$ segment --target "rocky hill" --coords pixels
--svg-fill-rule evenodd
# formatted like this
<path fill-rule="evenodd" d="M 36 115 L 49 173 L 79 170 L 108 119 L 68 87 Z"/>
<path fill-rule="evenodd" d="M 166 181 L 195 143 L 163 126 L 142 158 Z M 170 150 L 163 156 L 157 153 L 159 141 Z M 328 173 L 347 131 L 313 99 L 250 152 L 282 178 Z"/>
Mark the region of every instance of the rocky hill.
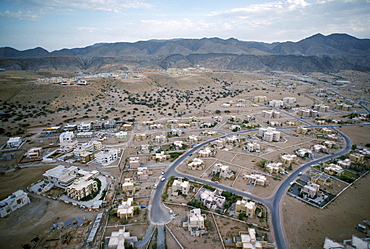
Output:
<path fill-rule="evenodd" d="M 360 39 L 344 34 L 332 34 L 327 36 L 317 34 L 297 42 L 270 43 L 241 41 L 233 38 L 225 40 L 217 38 L 160 40 L 141 41 L 133 43 L 101 43 L 83 48 L 65 49 L 49 52 L 42 48 L 38 48 L 22 51 L 7 47 L 0 48 L 0 68 L 22 70 L 35 70 L 44 69 L 91 72 L 103 72 L 117 70 L 161 69 L 171 68 L 202 67 L 220 70 L 275 70 L 303 72 L 331 72 L 345 69 L 349 70 L 370 71 L 370 39 Z"/>

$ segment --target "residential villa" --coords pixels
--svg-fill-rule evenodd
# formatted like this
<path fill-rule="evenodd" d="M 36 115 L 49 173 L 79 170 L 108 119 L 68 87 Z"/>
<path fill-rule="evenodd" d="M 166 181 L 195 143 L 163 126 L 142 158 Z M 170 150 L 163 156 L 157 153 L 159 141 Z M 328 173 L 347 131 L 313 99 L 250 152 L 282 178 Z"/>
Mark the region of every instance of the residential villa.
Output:
<path fill-rule="evenodd" d="M 200 196 L 200 200 L 204 206 L 213 211 L 214 211 L 217 209 L 218 209 L 222 210 L 224 206 L 226 199 L 226 197 L 222 196 L 222 191 L 217 189 L 216 189 L 213 191 L 212 191 L 208 189 L 202 189 L 199 196 Z"/>
<path fill-rule="evenodd" d="M 123 203 L 119 205 L 117 211 L 117 215 L 119 218 L 123 218 L 126 219 L 130 217 L 133 217 L 135 209 L 140 209 L 140 207 L 138 206 L 133 206 L 133 198 L 127 198 L 127 200 L 122 202 Z"/>
<path fill-rule="evenodd" d="M 128 164 L 129 168 L 132 169 L 138 169 L 136 168 L 140 167 L 140 158 L 138 157 L 129 157 Z"/>
<path fill-rule="evenodd" d="M 265 96 L 255 96 L 254 99 L 255 102 L 267 102 L 267 97 Z"/>
<path fill-rule="evenodd" d="M 150 138 L 152 136 L 149 134 L 142 133 L 138 134 L 135 134 L 135 140 L 138 141 L 142 141 Z"/>
<path fill-rule="evenodd" d="M 182 181 L 182 179 L 176 179 L 173 181 L 172 188 L 172 195 L 178 195 L 180 191 L 182 193 L 180 194 L 186 195 L 188 194 L 190 186 L 189 181 Z"/>
<path fill-rule="evenodd" d="M 71 150 L 76 147 L 78 142 L 77 141 L 75 138 L 75 134 L 71 131 L 67 131 L 60 134 L 59 138 L 60 146 L 61 148 L 67 150 L 67 151 Z"/>
<path fill-rule="evenodd" d="M 8 139 L 7 144 L 7 148 L 14 148 L 19 147 L 22 143 L 22 138 L 20 137 L 12 137 Z"/>
<path fill-rule="evenodd" d="M 320 152 L 324 153 L 328 153 L 328 148 L 326 146 L 319 144 L 314 144 L 316 145 L 312 145 L 311 148 L 314 152 L 318 153 Z"/>
<path fill-rule="evenodd" d="M 297 155 L 281 154 L 280 153 L 280 158 L 283 163 L 289 166 L 293 164 L 293 163 L 297 163 L 298 161 Z"/>
<path fill-rule="evenodd" d="M 90 131 L 92 127 L 91 122 L 82 122 L 77 125 L 77 130 L 80 132 L 86 132 Z"/>
<path fill-rule="evenodd" d="M 167 141 L 167 140 L 166 136 L 162 135 L 158 135 L 154 137 L 153 141 L 157 143 L 166 143 Z"/>
<path fill-rule="evenodd" d="M 95 160 L 99 163 L 105 165 L 109 164 L 117 160 L 118 159 L 119 149 L 114 148 L 110 148 L 108 149 L 104 149 L 95 155 Z"/>
<path fill-rule="evenodd" d="M 216 150 L 214 150 L 208 147 L 205 147 L 205 148 L 198 151 L 198 156 L 201 157 L 210 157 L 215 155 L 216 154 Z"/>
<path fill-rule="evenodd" d="M 25 157 L 28 158 L 32 158 L 32 159 L 36 158 L 40 158 L 42 155 L 42 147 L 32 147 L 34 148 L 30 148 L 25 154 Z"/>
<path fill-rule="evenodd" d="M 108 249 L 125 249 L 125 243 L 129 243 L 132 247 L 135 244 L 133 243 L 138 242 L 138 240 L 137 236 L 130 236 L 130 232 L 125 232 L 125 227 L 122 228 L 117 231 L 113 231 L 110 236 L 109 239 L 108 245 Z"/>
<path fill-rule="evenodd" d="M 324 144 L 327 148 L 331 149 L 332 148 L 336 148 L 337 146 L 335 142 L 333 141 L 325 141 Z"/>
<path fill-rule="evenodd" d="M 283 103 L 285 103 L 281 100 L 270 100 L 268 103 L 269 106 L 272 107 L 279 107 L 283 106 Z"/>
<path fill-rule="evenodd" d="M 214 175 L 218 173 L 220 174 L 220 177 L 229 178 L 233 176 L 234 174 L 229 168 L 229 166 L 224 165 L 220 163 L 218 163 L 214 165 L 212 171 L 212 175 Z"/>
<path fill-rule="evenodd" d="M 300 126 L 298 126 L 296 132 L 297 130 L 297 133 L 305 135 L 306 134 L 308 134 L 309 130 L 310 129 Z"/>
<path fill-rule="evenodd" d="M 158 161 L 158 162 L 162 162 L 169 159 L 170 157 L 170 155 L 168 154 L 166 155 L 164 151 L 159 152 L 161 153 L 154 153 L 156 154 L 152 156 L 152 159 Z"/>
<path fill-rule="evenodd" d="M 262 113 L 262 117 L 265 118 L 269 119 L 274 118 L 280 118 L 281 116 L 281 112 L 280 112 L 273 110 L 263 110 Z"/>
<path fill-rule="evenodd" d="M 320 185 L 312 182 L 309 182 L 302 188 L 300 193 L 303 194 L 304 197 L 314 198 L 318 195 L 320 187 Z"/>
<path fill-rule="evenodd" d="M 256 237 L 256 232 L 254 228 L 248 228 L 248 231 L 239 231 L 239 237 L 233 237 L 233 240 L 235 244 L 236 248 L 247 249 L 260 249 L 267 248 L 268 244 L 268 242 L 266 241 L 258 241 Z"/>
<path fill-rule="evenodd" d="M 253 184 L 254 186 L 258 185 L 259 186 L 265 186 L 269 183 L 266 176 L 262 175 L 263 174 L 251 173 L 253 174 L 249 174 L 243 175 L 243 179 L 249 182 L 247 183 L 249 184 Z"/>
<path fill-rule="evenodd" d="M 187 169 L 196 170 L 203 170 L 205 165 L 203 160 L 199 158 L 195 158 L 189 162 L 187 166 L 189 168 Z"/>
<path fill-rule="evenodd" d="M 30 200 L 27 194 L 27 193 L 22 190 L 19 190 L 14 192 L 9 196 L 7 198 L 0 201 L 0 218 L 2 218 L 29 203 L 30 203 Z"/>
<path fill-rule="evenodd" d="M 80 200 L 87 196 L 94 193 L 94 192 L 98 191 L 98 185 L 97 181 L 93 180 L 97 176 L 98 172 L 96 171 L 97 173 L 88 174 L 85 176 L 77 179 L 70 185 L 66 188 L 66 192 L 69 197 L 76 200 Z"/>
<path fill-rule="evenodd" d="M 301 149 L 297 149 L 295 152 L 296 155 L 302 158 L 308 157 L 309 158 L 313 158 L 313 154 L 311 150 L 303 148 L 299 148 Z"/>
<path fill-rule="evenodd" d="M 205 131 L 202 133 L 206 136 L 214 136 L 218 135 L 218 131 Z"/>
<path fill-rule="evenodd" d="M 271 163 L 266 163 L 266 166 L 265 164 L 267 171 L 271 174 L 276 174 L 283 169 L 283 164 L 281 163 L 277 163 L 269 162 Z"/>
<path fill-rule="evenodd" d="M 140 167 L 136 169 L 138 170 L 137 171 L 136 176 L 138 181 L 145 181 L 149 179 L 150 172 L 147 167 Z"/>
<path fill-rule="evenodd" d="M 187 222 L 185 222 L 183 223 L 183 227 L 187 227 L 188 231 L 190 231 L 191 236 L 200 236 L 205 233 L 206 233 L 205 228 L 204 222 L 206 218 L 206 215 L 201 213 L 201 209 L 192 209 L 187 215 Z"/>
<path fill-rule="evenodd" d="M 245 150 L 249 152 L 260 152 L 260 144 L 259 144 L 255 142 L 248 142 L 245 147 Z"/>
<path fill-rule="evenodd" d="M 43 175 L 45 183 L 49 183 L 54 184 L 59 187 L 64 188 L 68 186 L 73 183 L 73 182 L 76 178 L 77 174 L 79 170 L 76 166 L 71 166 L 69 167 L 67 166 L 60 165 L 58 166 L 46 171 Z"/>
<path fill-rule="evenodd" d="M 123 183 L 122 184 L 122 192 L 127 196 L 132 196 L 135 192 L 136 189 L 140 187 L 136 187 L 135 184 L 134 180 L 131 178 L 125 178 Z"/>
<path fill-rule="evenodd" d="M 121 139 L 122 138 L 126 138 L 128 133 L 124 131 L 120 131 L 116 133 L 115 134 L 116 138 Z"/>
<path fill-rule="evenodd" d="M 334 164 L 329 164 L 329 166 L 327 166 L 324 168 L 324 172 L 330 175 L 340 176 L 343 175 L 344 171 L 342 167 L 338 165 Z"/>
<path fill-rule="evenodd" d="M 267 127 L 269 128 L 260 128 L 258 132 L 258 136 L 262 138 L 265 141 L 271 142 L 274 141 L 279 141 L 280 139 L 280 132 L 276 131 L 276 129 L 271 127 Z"/>
<path fill-rule="evenodd" d="M 189 135 L 187 138 L 187 141 L 191 143 L 197 143 L 199 140 L 198 136 L 193 135 Z"/>
<path fill-rule="evenodd" d="M 256 209 L 256 203 L 252 201 L 249 201 L 245 199 L 241 199 L 243 200 L 238 200 L 236 203 L 235 211 L 235 215 L 238 216 L 241 212 L 245 213 L 247 217 L 251 217 L 252 219 L 255 215 Z"/>
<path fill-rule="evenodd" d="M 310 170 L 308 176 L 310 177 L 310 181 L 321 186 L 330 186 L 332 183 L 329 175 L 328 175 L 323 172 L 315 170 Z"/>
<path fill-rule="evenodd" d="M 295 103 L 296 102 L 296 98 L 294 97 L 285 97 L 282 99 L 284 103 L 290 103 L 288 104 Z"/>

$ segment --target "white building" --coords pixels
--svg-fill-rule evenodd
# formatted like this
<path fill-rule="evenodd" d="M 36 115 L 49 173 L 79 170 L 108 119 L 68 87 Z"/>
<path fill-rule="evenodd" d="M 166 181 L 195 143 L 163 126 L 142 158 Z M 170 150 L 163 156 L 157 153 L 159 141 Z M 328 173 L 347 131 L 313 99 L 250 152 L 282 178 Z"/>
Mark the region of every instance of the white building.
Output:
<path fill-rule="evenodd" d="M 105 149 L 100 152 L 96 154 L 95 155 L 95 160 L 99 163 L 105 165 L 105 164 L 109 164 L 117 160 L 118 158 L 119 150 L 114 148 L 109 148 L 111 149 Z"/>
<path fill-rule="evenodd" d="M 79 170 L 76 166 L 72 166 L 68 167 L 66 166 L 60 165 L 52 169 L 48 170 L 43 174 L 44 180 L 45 182 L 54 184 L 58 186 L 63 188 L 68 186 L 73 183 Z"/>
<path fill-rule="evenodd" d="M 8 139 L 7 143 L 7 147 L 10 148 L 14 148 L 18 147 L 22 144 L 22 140 L 21 137 L 12 137 Z"/>
<path fill-rule="evenodd" d="M 117 230 L 119 231 L 114 231 L 112 232 L 110 238 L 109 236 L 108 249 L 125 249 L 125 242 L 128 243 L 133 246 L 135 241 L 136 243 L 138 240 L 136 236 L 130 236 L 130 232 L 125 232 L 125 226 L 124 228 Z"/>
<path fill-rule="evenodd" d="M 192 209 L 187 215 L 188 219 L 186 220 L 188 221 L 183 223 L 183 227 L 187 227 L 190 232 L 191 235 L 194 236 L 200 236 L 204 233 L 206 232 L 204 222 L 206 218 L 206 215 L 201 213 L 201 210 L 199 209 Z"/>
<path fill-rule="evenodd" d="M 82 122 L 77 125 L 77 130 L 80 132 L 87 132 L 91 130 L 91 122 Z"/>
<path fill-rule="evenodd" d="M 271 127 L 267 127 L 269 128 L 260 128 L 258 134 L 258 136 L 262 138 L 265 141 L 271 142 L 274 141 L 279 141 L 280 139 L 280 132 L 276 131 L 276 129 Z"/>
<path fill-rule="evenodd" d="M 294 97 L 284 97 L 283 100 L 284 103 L 290 103 L 288 104 L 295 103 L 296 102 L 296 98 Z"/>
<path fill-rule="evenodd" d="M 29 203 L 30 203 L 30 200 L 27 194 L 27 193 L 22 190 L 18 190 L 9 196 L 5 199 L 0 201 L 0 218 L 2 218 Z"/>
<path fill-rule="evenodd" d="M 229 168 L 229 166 L 224 165 L 220 163 L 218 163 L 214 165 L 212 170 L 212 174 L 214 175 L 218 173 L 220 173 L 220 177 L 229 178 L 233 175 L 232 171 Z"/>
<path fill-rule="evenodd" d="M 260 152 L 260 144 L 259 144 L 255 142 L 248 142 L 245 147 L 245 150 L 249 152 Z"/>
<path fill-rule="evenodd" d="M 248 181 L 249 184 L 253 184 L 255 186 L 257 185 L 262 186 L 266 186 L 268 183 L 267 177 L 263 175 L 254 173 L 251 174 L 243 175 L 243 179 Z"/>
<path fill-rule="evenodd" d="M 203 189 L 203 192 L 200 193 L 200 200 L 204 206 L 208 208 L 213 211 L 214 211 L 217 209 L 223 209 L 226 199 L 227 198 L 221 195 L 222 192 L 221 191 L 216 189 L 217 190 L 212 191 L 208 189 Z"/>
<path fill-rule="evenodd" d="M 188 169 L 195 170 L 203 170 L 205 165 L 203 160 L 199 158 L 195 158 L 190 162 L 189 162 L 187 166 L 188 166 Z"/>
<path fill-rule="evenodd" d="M 177 195 L 179 191 L 180 192 L 185 195 L 187 195 L 189 191 L 190 186 L 189 181 L 183 181 L 180 179 L 176 179 L 173 181 L 172 188 L 172 195 Z"/>
<path fill-rule="evenodd" d="M 198 156 L 201 157 L 210 157 L 215 155 L 216 153 L 216 151 L 211 149 L 212 148 L 206 147 L 205 148 L 198 151 Z"/>
<path fill-rule="evenodd" d="M 281 100 L 270 100 L 268 103 L 270 107 L 279 107 L 283 106 L 283 101 Z"/>

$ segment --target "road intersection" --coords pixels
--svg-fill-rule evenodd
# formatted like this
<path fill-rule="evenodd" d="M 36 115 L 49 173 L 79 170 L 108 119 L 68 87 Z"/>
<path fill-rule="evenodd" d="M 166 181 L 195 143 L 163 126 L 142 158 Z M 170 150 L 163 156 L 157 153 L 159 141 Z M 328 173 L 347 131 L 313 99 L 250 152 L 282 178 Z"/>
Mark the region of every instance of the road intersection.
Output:
<path fill-rule="evenodd" d="M 165 207 L 162 201 L 162 195 L 168 180 L 171 176 L 182 177 L 186 177 L 190 180 L 199 182 L 204 184 L 208 184 L 219 189 L 231 192 L 243 197 L 252 199 L 265 205 L 270 211 L 270 216 L 274 234 L 276 248 L 283 249 L 287 248 L 284 235 L 283 228 L 281 221 L 280 203 L 284 194 L 290 186 L 290 183 L 295 180 L 299 173 L 308 169 L 321 161 L 326 161 L 347 153 L 351 150 L 351 140 L 344 134 L 340 131 L 336 129 L 337 125 L 325 125 L 323 126 L 311 125 L 306 128 L 330 127 L 340 134 L 345 141 L 345 147 L 340 151 L 336 153 L 313 160 L 308 163 L 303 165 L 298 169 L 290 174 L 282 183 L 274 194 L 267 198 L 261 198 L 246 192 L 239 190 L 204 179 L 178 172 L 176 168 L 181 164 L 185 162 L 186 159 L 198 150 L 218 139 L 233 135 L 236 135 L 258 131 L 256 129 L 244 131 L 229 133 L 220 137 L 214 138 L 199 144 L 187 151 L 171 164 L 166 171 L 166 180 L 158 182 L 157 189 L 152 197 L 151 203 L 149 207 L 151 224 L 156 226 L 160 229 L 164 229 L 163 225 L 171 221 L 172 219 L 172 215 L 169 208 Z M 158 237 L 157 244 L 160 245 L 164 245 L 163 241 Z M 297 127 L 289 127 L 291 130 Z M 370 124 L 361 124 L 364 125 L 370 125 Z"/>

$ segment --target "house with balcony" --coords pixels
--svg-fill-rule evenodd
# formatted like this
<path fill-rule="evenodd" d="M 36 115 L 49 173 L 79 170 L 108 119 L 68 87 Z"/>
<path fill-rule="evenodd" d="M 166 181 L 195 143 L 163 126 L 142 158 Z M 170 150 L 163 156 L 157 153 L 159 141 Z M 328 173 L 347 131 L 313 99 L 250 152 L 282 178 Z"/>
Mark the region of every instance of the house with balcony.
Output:
<path fill-rule="evenodd" d="M 79 170 L 76 166 L 66 166 L 60 165 L 58 166 L 53 168 L 46 171 L 43 175 L 44 181 L 47 183 L 55 184 L 57 186 L 62 188 L 66 188 L 68 186 L 73 183 L 77 176 L 77 174 Z"/>
<path fill-rule="evenodd" d="M 97 181 L 90 179 L 85 178 L 81 178 L 75 179 L 73 183 L 67 187 L 66 188 L 66 192 L 68 196 L 69 197 L 76 200 L 80 200 L 87 196 L 88 196 L 94 193 L 94 192 L 98 191 L 98 185 Z"/>
<path fill-rule="evenodd" d="M 319 194 L 320 185 L 312 182 L 309 182 L 302 188 L 300 193 L 302 194 L 304 198 L 316 198 Z"/>
<path fill-rule="evenodd" d="M 183 223 L 183 227 L 187 227 L 188 231 L 190 232 L 191 236 L 196 236 L 198 237 L 205 233 L 206 233 L 205 226 L 204 222 L 206 218 L 206 215 L 201 213 L 201 209 L 192 209 L 187 215 L 187 222 L 185 222 Z"/>
<path fill-rule="evenodd" d="M 229 166 L 224 165 L 220 163 L 216 163 L 213 167 L 212 171 L 212 175 L 217 175 L 215 174 L 219 173 L 220 177 L 227 178 L 231 178 L 234 174 L 229 168 Z"/>
<path fill-rule="evenodd" d="M 106 149 L 108 148 L 106 148 L 95 154 L 95 158 L 96 162 L 104 165 L 108 165 L 108 164 L 112 163 L 118 159 L 119 149 L 113 148 Z"/>
<path fill-rule="evenodd" d="M 189 181 L 182 181 L 182 179 L 176 179 L 173 181 L 172 188 L 172 195 L 178 195 L 180 193 L 184 195 L 187 195 L 189 191 L 190 187 L 190 185 Z"/>
<path fill-rule="evenodd" d="M 255 216 L 256 208 L 257 207 L 255 202 L 246 200 L 247 199 L 243 199 L 241 200 L 236 201 L 235 214 L 237 217 L 240 213 L 244 212 L 247 217 L 253 218 Z"/>

